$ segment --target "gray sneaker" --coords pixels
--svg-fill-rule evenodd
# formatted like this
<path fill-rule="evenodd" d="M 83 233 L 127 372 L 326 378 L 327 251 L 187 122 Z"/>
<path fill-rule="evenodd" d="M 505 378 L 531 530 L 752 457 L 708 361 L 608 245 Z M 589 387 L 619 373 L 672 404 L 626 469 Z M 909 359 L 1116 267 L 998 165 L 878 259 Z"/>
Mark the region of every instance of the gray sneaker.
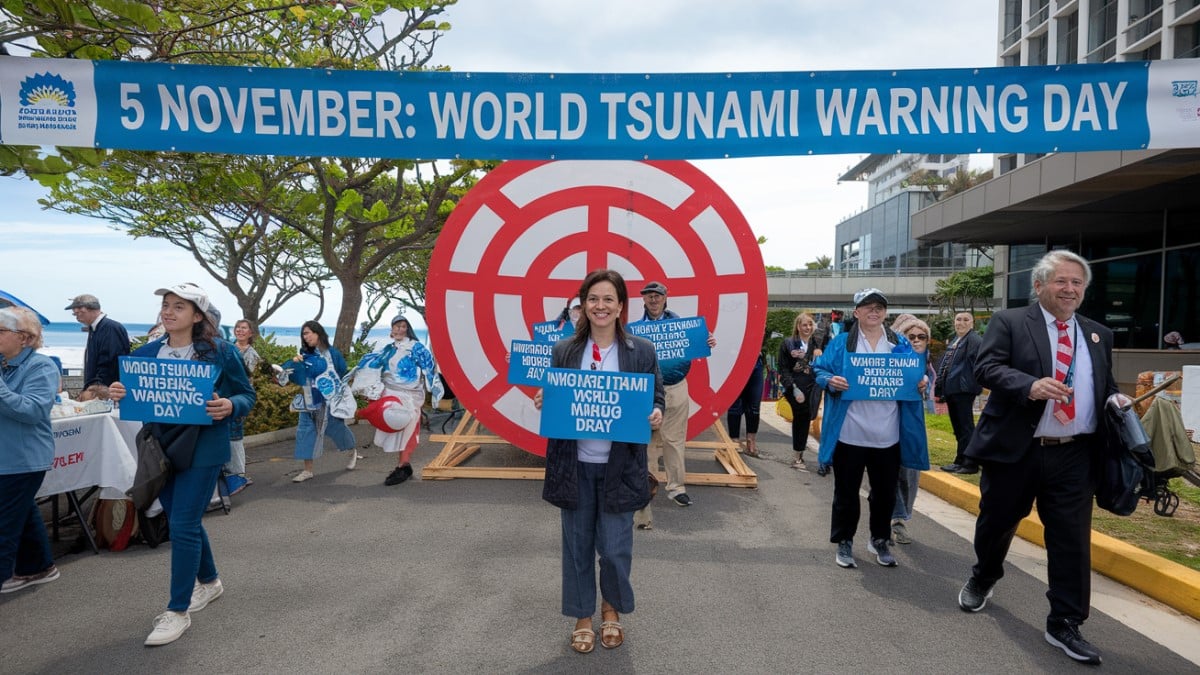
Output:
<path fill-rule="evenodd" d="M 885 539 L 872 539 L 868 544 L 867 548 L 869 553 L 875 554 L 879 565 L 887 567 L 894 567 L 898 565 L 896 560 L 890 551 L 889 546 L 889 541 Z"/>
<path fill-rule="evenodd" d="M 911 544 L 913 539 L 908 535 L 905 523 L 903 520 L 897 520 L 891 524 L 893 539 L 896 543 L 904 545 Z"/>
<path fill-rule="evenodd" d="M 857 564 L 852 554 L 852 540 L 844 540 L 838 544 L 835 562 L 840 566 L 844 568 L 856 568 Z"/>

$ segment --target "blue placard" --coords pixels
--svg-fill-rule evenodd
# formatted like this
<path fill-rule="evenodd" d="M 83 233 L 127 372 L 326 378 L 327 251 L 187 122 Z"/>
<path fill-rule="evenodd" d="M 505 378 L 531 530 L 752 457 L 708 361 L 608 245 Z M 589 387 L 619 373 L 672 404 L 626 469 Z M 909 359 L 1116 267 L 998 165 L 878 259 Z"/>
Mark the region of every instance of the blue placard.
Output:
<path fill-rule="evenodd" d="M 921 400 L 918 384 L 925 375 L 925 355 L 920 353 L 861 354 L 846 351 L 843 373 L 851 388 L 842 393 L 842 398 L 848 400 Z"/>
<path fill-rule="evenodd" d="M 0 143 L 245 154 L 387 158 L 564 159 L 654 160 L 868 153 L 1036 153 L 1195 147 L 1198 69 L 1196 59 L 1040 66 L 905 70 L 679 73 L 520 73 L 304 69 L 0 57 Z"/>
<path fill-rule="evenodd" d="M 628 324 L 625 328 L 632 334 L 646 338 L 654 344 L 658 361 L 688 359 L 705 358 L 711 355 L 711 349 L 707 344 L 709 333 L 704 317 L 685 318 L 654 321 L 641 321 Z"/>
<path fill-rule="evenodd" d="M 552 343 L 512 340 L 510 348 L 508 376 L 507 381 L 511 384 L 537 386 L 541 386 L 545 378 L 545 374 L 551 364 Z"/>
<path fill-rule="evenodd" d="M 207 362 L 122 356 L 119 360 L 120 381 L 126 389 L 126 397 L 119 403 L 121 420 L 183 424 L 212 425 L 213 419 L 206 413 L 206 404 L 212 397 L 217 371 L 216 364 Z"/>
<path fill-rule="evenodd" d="M 534 342 L 553 344 L 558 341 L 574 335 L 574 326 L 570 321 L 561 322 L 555 320 L 537 323 L 531 325 L 531 331 Z"/>
<path fill-rule="evenodd" d="M 648 418 L 653 409 L 654 376 L 650 374 L 551 368 L 547 372 L 544 384 L 539 435 L 548 438 L 573 439 L 594 439 L 646 444 L 650 441 L 651 431 Z"/>

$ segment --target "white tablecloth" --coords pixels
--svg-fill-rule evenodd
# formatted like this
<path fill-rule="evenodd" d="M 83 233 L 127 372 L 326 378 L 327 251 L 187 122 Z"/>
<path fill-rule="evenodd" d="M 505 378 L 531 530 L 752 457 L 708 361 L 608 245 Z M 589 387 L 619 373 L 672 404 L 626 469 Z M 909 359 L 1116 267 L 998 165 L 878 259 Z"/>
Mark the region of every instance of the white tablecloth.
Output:
<path fill-rule="evenodd" d="M 104 499 L 124 499 L 124 492 L 132 486 L 136 468 L 136 452 L 135 437 L 141 426 L 140 422 L 123 421 L 114 413 L 70 417 L 51 420 L 55 439 L 55 458 L 51 469 L 47 472 L 37 498 L 98 486 L 102 488 L 100 497 Z"/>

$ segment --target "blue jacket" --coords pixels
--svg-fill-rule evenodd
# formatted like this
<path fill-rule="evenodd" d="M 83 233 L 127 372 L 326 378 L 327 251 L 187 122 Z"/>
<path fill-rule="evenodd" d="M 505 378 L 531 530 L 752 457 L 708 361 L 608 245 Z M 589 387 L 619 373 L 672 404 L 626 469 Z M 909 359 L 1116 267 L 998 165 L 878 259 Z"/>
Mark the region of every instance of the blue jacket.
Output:
<path fill-rule="evenodd" d="M 220 339 L 215 339 L 216 351 L 204 342 L 195 342 L 195 359 L 216 364 L 217 370 L 214 392 L 221 398 L 228 398 L 233 404 L 233 411 L 229 416 L 210 425 L 202 425 L 192 462 L 193 467 L 217 466 L 227 463 L 230 458 L 230 424 L 235 420 L 247 415 L 256 402 L 256 393 L 250 383 L 239 352 L 232 344 Z M 167 336 L 147 344 L 133 352 L 132 357 L 156 358 Z"/>
<path fill-rule="evenodd" d="M 605 472 L 604 489 L 600 506 L 607 513 L 633 512 L 642 508 L 650 501 L 646 445 L 613 441 Z M 578 453 L 576 440 L 550 438 L 547 445 L 545 478 L 543 488 L 543 499 L 560 508 L 575 510 L 578 506 Z M 621 372 L 650 373 L 655 374 L 654 406 L 661 411 L 665 409 L 665 395 L 653 344 L 642 337 L 628 336 L 618 352 L 618 367 Z M 551 366 L 557 368 L 579 368 L 584 343 L 569 339 L 558 341 L 553 348 Z"/>
<path fill-rule="evenodd" d="M 14 359 L 7 361 L 0 357 L 3 366 L 0 370 L 0 438 L 4 439 L 0 449 L 0 475 L 7 475 L 45 471 L 51 468 L 54 455 L 54 443 L 50 414 L 58 387 L 59 373 L 51 359 L 26 346 Z"/>
<path fill-rule="evenodd" d="M 841 393 L 829 389 L 828 384 L 832 377 L 843 374 L 846 351 L 856 351 L 859 330 L 857 324 L 848 331 L 836 335 L 813 364 L 817 385 L 827 391 L 821 427 L 819 463 L 832 465 L 835 448 L 850 402 L 842 398 Z M 902 467 L 920 470 L 929 470 L 927 435 L 922 401 L 897 401 L 899 411 L 901 462 Z M 912 353 L 912 347 L 908 340 L 886 328 L 886 340 L 896 344 L 892 353 Z"/>
<path fill-rule="evenodd" d="M 311 389 L 311 395 L 314 405 L 324 404 L 325 396 L 312 382 L 326 370 L 326 366 L 318 351 L 310 351 L 306 349 L 301 352 L 304 360 L 299 364 L 292 360 L 285 361 L 282 366 L 288 374 L 288 379 L 293 383 L 301 387 L 307 387 Z M 348 371 L 348 367 L 341 352 L 331 345 L 328 350 L 333 367 L 338 377 L 343 379 Z"/>

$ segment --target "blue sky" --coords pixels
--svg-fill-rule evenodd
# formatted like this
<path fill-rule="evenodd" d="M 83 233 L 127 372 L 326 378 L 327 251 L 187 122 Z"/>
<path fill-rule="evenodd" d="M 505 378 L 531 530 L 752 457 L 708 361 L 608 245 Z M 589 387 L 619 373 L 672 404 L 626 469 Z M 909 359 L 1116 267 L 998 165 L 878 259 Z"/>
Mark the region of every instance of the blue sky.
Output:
<path fill-rule="evenodd" d="M 458 71 L 539 72 L 728 72 L 986 67 L 995 65 L 998 9 L 994 0 L 757 0 L 740 4 L 714 0 L 612 0 L 602 3 L 575 3 L 558 0 L 463 0 L 444 16 L 454 27 L 437 45 L 434 61 Z M 114 317 L 127 322 L 151 322 L 158 308 L 155 287 L 192 280 L 210 290 L 219 308 L 237 307 L 231 297 L 182 250 L 154 239 L 133 239 L 105 222 L 43 210 L 35 202 L 45 194 L 36 184 L 21 178 L 0 178 L 0 266 L 3 289 L 20 296 L 53 321 L 74 320 L 62 308 L 75 293 L 93 292 Z M 862 155 L 762 158 L 696 162 L 739 204 L 756 234 L 768 238 L 762 252 L 766 263 L 794 269 L 821 255 L 832 255 L 835 223 L 865 207 L 866 191 L 862 184 L 837 184 L 837 177 Z M 267 322 L 295 326 L 316 314 L 316 298 L 296 298 Z M 335 286 L 328 294 L 323 324 L 332 325 L 340 296 Z"/>

